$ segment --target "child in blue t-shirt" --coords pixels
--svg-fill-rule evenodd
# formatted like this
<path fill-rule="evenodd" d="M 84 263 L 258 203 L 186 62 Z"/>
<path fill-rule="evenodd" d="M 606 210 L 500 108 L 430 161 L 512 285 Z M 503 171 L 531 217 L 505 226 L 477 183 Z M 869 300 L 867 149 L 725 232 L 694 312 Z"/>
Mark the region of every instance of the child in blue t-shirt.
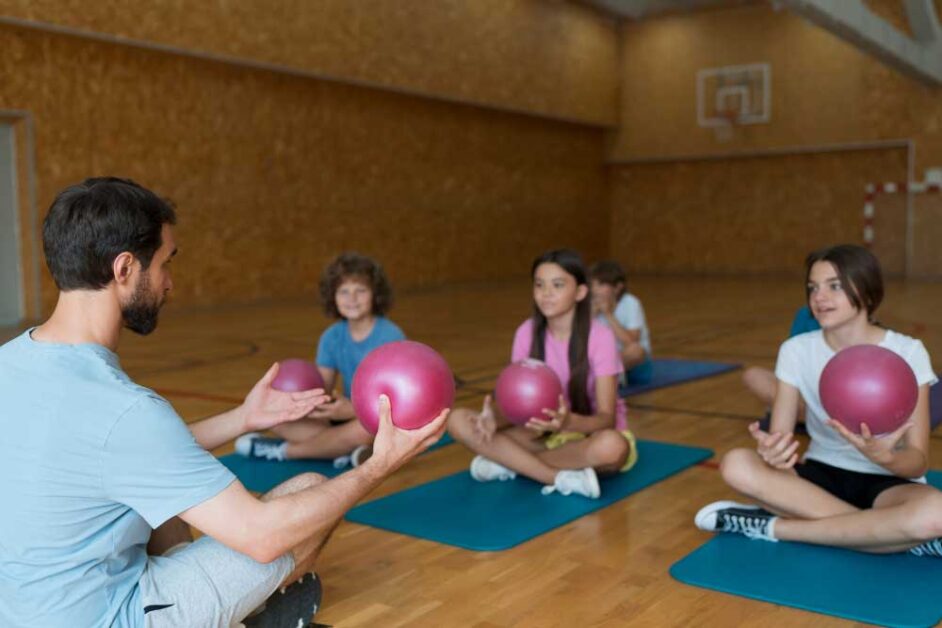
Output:
<path fill-rule="evenodd" d="M 247 434 L 236 441 L 236 451 L 243 455 L 271 460 L 307 458 L 334 458 L 337 465 L 345 465 L 348 460 L 356 467 L 368 454 L 373 437 L 356 419 L 350 399 L 353 375 L 361 361 L 374 349 L 386 343 L 405 339 L 403 332 L 384 316 L 392 305 L 392 290 L 381 265 L 371 258 L 351 252 L 340 255 L 327 266 L 320 281 L 320 296 L 327 315 L 338 320 L 325 330 L 318 343 L 316 363 L 325 383 L 325 390 L 333 391 L 340 375 L 344 393 L 335 395 L 333 400 L 316 408 L 307 418 L 281 425 L 273 430 L 280 438 L 265 438 L 255 434 Z"/>

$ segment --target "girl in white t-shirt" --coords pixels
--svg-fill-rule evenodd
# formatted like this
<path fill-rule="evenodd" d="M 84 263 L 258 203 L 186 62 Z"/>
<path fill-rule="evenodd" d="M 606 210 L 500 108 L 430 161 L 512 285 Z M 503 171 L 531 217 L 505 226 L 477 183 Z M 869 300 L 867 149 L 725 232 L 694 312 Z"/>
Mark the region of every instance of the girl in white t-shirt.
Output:
<path fill-rule="evenodd" d="M 942 493 L 924 482 L 929 462 L 929 435 L 928 388 L 937 380 L 922 342 L 878 325 L 873 316 L 883 297 L 883 281 L 878 261 L 868 250 L 855 245 L 839 245 L 814 252 L 806 259 L 808 304 L 823 330 L 797 335 L 781 345 L 776 368 L 778 384 L 768 433 L 754 423 L 749 428 L 757 449 L 734 449 L 724 456 L 720 470 L 726 483 L 762 506 L 747 505 L 726 501 L 709 504 L 696 515 L 696 525 L 705 530 L 737 533 L 769 541 L 785 540 L 846 547 L 876 553 L 907 551 L 919 555 L 942 556 Z M 818 382 L 824 366 L 837 351 L 858 344 L 875 344 L 898 353 L 912 367 L 919 385 L 918 403 L 911 417 L 895 432 L 875 437 L 864 425 L 859 436 L 828 417 L 820 401 Z M 810 445 L 802 457 L 793 434 L 801 399 L 805 402 Z"/>

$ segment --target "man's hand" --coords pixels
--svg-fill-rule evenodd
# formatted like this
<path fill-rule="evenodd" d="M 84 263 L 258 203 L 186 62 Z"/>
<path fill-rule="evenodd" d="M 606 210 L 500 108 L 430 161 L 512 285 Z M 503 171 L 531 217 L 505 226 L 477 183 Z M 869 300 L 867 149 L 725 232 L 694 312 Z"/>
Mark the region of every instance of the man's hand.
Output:
<path fill-rule="evenodd" d="M 379 420 L 377 434 L 373 444 L 373 454 L 363 465 L 377 466 L 382 469 L 383 474 L 390 474 L 415 456 L 424 451 L 440 439 L 446 428 L 446 422 L 450 409 L 443 409 L 437 417 L 425 426 L 414 430 L 407 430 L 396 427 L 393 423 L 389 399 L 386 395 L 381 395 L 379 401 Z"/>
<path fill-rule="evenodd" d="M 238 410 L 242 416 L 243 432 L 260 431 L 304 417 L 317 407 L 329 401 L 330 397 L 321 389 L 292 393 L 283 392 L 272 388 L 271 384 L 278 372 L 279 365 L 275 363 L 253 387 Z"/>

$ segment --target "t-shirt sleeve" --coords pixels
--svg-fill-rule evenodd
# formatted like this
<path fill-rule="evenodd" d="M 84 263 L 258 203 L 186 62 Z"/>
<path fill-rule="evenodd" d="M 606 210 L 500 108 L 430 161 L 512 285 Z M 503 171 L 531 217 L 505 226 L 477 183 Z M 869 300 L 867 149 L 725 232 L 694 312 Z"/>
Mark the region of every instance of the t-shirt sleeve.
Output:
<path fill-rule="evenodd" d="M 931 365 L 931 359 L 923 343 L 919 340 L 913 339 L 911 346 L 905 357 L 907 362 L 913 370 L 919 385 L 932 385 L 936 383 L 938 379 Z"/>
<path fill-rule="evenodd" d="M 626 329 L 631 330 L 638 330 L 644 327 L 645 321 L 643 310 L 640 301 L 636 298 L 626 294 L 620 301 L 616 309 L 615 316 L 616 320 Z"/>
<path fill-rule="evenodd" d="M 532 322 L 528 320 L 519 326 L 515 333 L 512 346 L 511 362 L 517 362 L 526 358 L 530 355 L 532 340 Z"/>
<path fill-rule="evenodd" d="M 318 366 L 339 370 L 339 365 L 337 359 L 337 341 L 338 335 L 336 332 L 338 328 L 334 324 L 322 333 L 318 343 L 317 353 L 315 361 Z"/>
<path fill-rule="evenodd" d="M 213 456 L 199 445 L 185 424 L 167 402 L 159 397 L 144 395 L 120 417 L 112 429 L 104 445 L 101 458 L 102 481 L 105 492 L 110 498 L 135 510 L 154 529 L 172 517 L 217 495 L 235 480 L 235 476 Z"/>
<path fill-rule="evenodd" d="M 775 371 L 775 375 L 778 380 L 797 388 L 799 387 L 801 366 L 800 353 L 800 346 L 798 342 L 789 340 L 782 344 L 779 351 Z"/>
<path fill-rule="evenodd" d="M 624 368 L 617 347 L 616 339 L 611 329 L 603 325 L 593 325 L 590 332 L 589 345 L 589 356 L 590 366 L 596 377 L 622 374 Z"/>

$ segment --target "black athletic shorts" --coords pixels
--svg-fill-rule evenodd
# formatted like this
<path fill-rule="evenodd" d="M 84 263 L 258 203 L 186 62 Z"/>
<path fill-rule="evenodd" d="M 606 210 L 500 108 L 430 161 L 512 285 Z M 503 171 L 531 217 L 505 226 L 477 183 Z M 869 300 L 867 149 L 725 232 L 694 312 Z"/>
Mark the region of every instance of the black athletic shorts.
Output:
<path fill-rule="evenodd" d="M 871 508 L 878 495 L 887 489 L 899 485 L 915 483 L 911 480 L 890 475 L 864 473 L 842 469 L 814 460 L 806 460 L 795 465 L 795 470 L 799 476 L 825 490 L 840 499 L 861 509 Z"/>

